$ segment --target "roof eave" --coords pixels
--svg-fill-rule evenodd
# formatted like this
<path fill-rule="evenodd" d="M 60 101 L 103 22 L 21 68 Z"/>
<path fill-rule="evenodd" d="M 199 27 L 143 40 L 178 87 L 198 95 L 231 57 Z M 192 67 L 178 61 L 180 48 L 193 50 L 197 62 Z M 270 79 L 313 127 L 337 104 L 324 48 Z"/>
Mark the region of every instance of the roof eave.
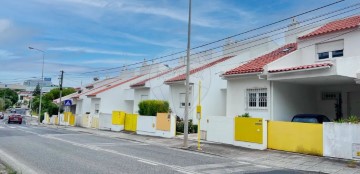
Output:
<path fill-rule="evenodd" d="M 268 71 L 270 75 L 271 74 L 283 74 L 288 73 L 301 72 L 314 70 L 327 69 L 331 68 L 332 67 L 331 65 L 327 65 L 327 66 L 316 67 L 314 68 L 300 69 L 296 70 L 284 71 L 274 72 Z"/>
<path fill-rule="evenodd" d="M 174 81 L 166 81 L 163 83 L 169 85 L 172 84 L 176 84 L 185 83 L 185 80 L 178 80 Z"/>
<path fill-rule="evenodd" d="M 221 75 L 222 79 L 226 79 L 225 80 L 234 78 L 238 78 L 252 76 L 262 74 L 262 71 L 257 72 L 245 73 L 237 74 Z"/>

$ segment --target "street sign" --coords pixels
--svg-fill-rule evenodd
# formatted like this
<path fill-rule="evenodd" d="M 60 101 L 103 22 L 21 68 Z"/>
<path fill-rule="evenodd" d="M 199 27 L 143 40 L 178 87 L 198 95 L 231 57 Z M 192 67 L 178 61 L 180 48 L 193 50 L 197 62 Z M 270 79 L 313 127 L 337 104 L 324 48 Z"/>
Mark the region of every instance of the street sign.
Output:
<path fill-rule="evenodd" d="M 72 101 L 70 100 L 64 100 L 64 106 L 71 106 L 72 105 Z"/>

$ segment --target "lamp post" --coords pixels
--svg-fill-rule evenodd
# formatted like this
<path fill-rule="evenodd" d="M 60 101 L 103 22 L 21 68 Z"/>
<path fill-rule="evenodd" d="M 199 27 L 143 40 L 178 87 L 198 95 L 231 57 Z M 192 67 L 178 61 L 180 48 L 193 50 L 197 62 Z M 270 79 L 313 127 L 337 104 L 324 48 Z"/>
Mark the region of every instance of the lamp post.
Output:
<path fill-rule="evenodd" d="M 45 52 L 42 50 L 32 47 L 27 47 L 30 49 L 35 50 L 41 52 L 42 52 L 42 69 L 41 78 L 40 93 L 39 111 L 38 122 L 40 125 L 41 112 L 42 108 L 41 110 L 42 104 L 42 87 L 44 83 L 43 72 L 44 74 L 44 60 Z"/>

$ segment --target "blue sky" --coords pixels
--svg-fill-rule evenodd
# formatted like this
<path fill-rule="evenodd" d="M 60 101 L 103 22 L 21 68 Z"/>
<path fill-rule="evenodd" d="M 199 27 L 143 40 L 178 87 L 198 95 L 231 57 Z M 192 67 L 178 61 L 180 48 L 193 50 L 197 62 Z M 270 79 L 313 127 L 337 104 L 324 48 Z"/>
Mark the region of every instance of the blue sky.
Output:
<path fill-rule="evenodd" d="M 85 82 L 90 81 L 90 77 L 75 75 L 79 73 L 113 67 L 117 67 L 152 58 L 186 49 L 188 0 L 15 0 L 2 0 L 0 7 L 0 60 L 2 64 L 0 68 L 0 82 L 11 83 L 20 83 L 24 80 L 41 75 L 41 53 L 27 48 L 30 46 L 45 50 L 45 77 L 53 77 L 53 83 L 57 83 L 56 76 L 60 70 L 65 70 L 65 85 L 70 86 L 79 86 L 81 81 Z M 300 1 L 286 0 L 193 0 L 192 46 L 196 46 L 267 24 L 335 1 L 336 0 L 304 0 Z M 310 16 L 354 3 L 356 0 L 347 0 L 336 5 L 315 13 L 306 16 Z"/>

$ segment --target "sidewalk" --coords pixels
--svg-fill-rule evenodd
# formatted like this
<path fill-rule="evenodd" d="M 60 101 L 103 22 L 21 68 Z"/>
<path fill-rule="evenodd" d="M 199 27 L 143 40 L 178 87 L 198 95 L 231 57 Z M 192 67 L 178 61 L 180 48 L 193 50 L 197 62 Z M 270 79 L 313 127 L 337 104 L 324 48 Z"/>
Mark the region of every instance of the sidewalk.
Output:
<path fill-rule="evenodd" d="M 342 174 L 360 174 L 360 167 L 359 162 L 355 162 L 355 168 L 347 167 L 351 162 L 347 160 L 335 159 L 328 158 L 294 153 L 270 150 L 256 150 L 250 149 L 229 145 L 207 142 L 202 142 L 201 146 L 202 150 L 201 152 L 229 158 L 241 161 L 250 162 L 256 164 L 289 169 L 308 171 Z M 82 132 L 102 136 L 124 139 L 158 145 L 165 146 L 172 148 L 182 148 L 183 142 L 182 136 L 170 139 L 166 138 L 137 135 L 133 133 L 103 131 L 94 129 L 75 127 L 69 127 L 49 125 L 44 125 L 53 128 L 59 128 L 78 132 Z M 189 140 L 189 149 L 187 150 L 197 151 L 196 135 L 190 135 Z"/>

